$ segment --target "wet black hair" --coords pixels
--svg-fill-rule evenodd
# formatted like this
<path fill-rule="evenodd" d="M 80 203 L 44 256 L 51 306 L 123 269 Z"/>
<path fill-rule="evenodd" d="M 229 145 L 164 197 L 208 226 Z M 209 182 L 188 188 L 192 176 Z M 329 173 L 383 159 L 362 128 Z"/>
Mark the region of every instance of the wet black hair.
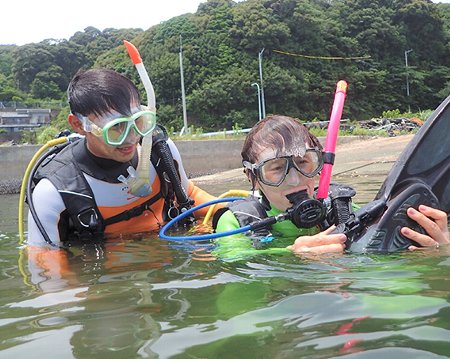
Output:
<path fill-rule="evenodd" d="M 67 93 L 69 105 L 72 113 L 87 116 L 90 114 L 100 116 L 113 110 L 125 116 L 131 116 L 131 111 L 130 104 L 135 103 L 140 106 L 140 95 L 134 83 L 126 77 L 112 70 L 106 69 L 91 69 L 89 70 L 81 70 L 77 72 L 71 81 L 68 87 Z"/>

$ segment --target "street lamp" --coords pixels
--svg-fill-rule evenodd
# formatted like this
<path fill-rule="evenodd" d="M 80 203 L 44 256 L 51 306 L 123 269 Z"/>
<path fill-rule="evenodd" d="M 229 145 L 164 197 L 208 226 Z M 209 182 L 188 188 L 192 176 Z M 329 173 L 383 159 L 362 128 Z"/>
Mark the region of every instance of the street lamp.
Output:
<path fill-rule="evenodd" d="M 188 132 L 187 116 L 186 105 L 185 93 L 184 80 L 183 66 L 182 51 L 182 38 L 180 34 L 180 42 L 179 55 L 180 75 L 181 89 L 182 99 L 183 119 L 184 126 L 183 129 L 185 134 L 189 133 Z"/>
<path fill-rule="evenodd" d="M 260 88 L 259 84 L 255 82 L 256 83 L 252 83 L 251 86 L 256 86 L 257 88 L 258 105 L 258 109 L 259 119 L 260 120 L 262 119 L 261 106 Z"/>
<path fill-rule="evenodd" d="M 408 110 L 410 113 L 410 104 L 409 99 L 410 93 L 409 86 L 409 82 L 408 63 L 408 53 L 412 52 L 414 50 L 410 49 L 405 51 L 404 52 L 405 60 L 406 78 L 406 92 L 408 104 Z"/>
<path fill-rule="evenodd" d="M 265 118 L 266 114 L 265 105 L 264 90 L 263 85 L 262 66 L 262 56 L 265 49 L 264 47 L 259 53 L 258 57 L 259 63 L 259 70 L 261 89 L 261 101 L 262 117 Z"/>

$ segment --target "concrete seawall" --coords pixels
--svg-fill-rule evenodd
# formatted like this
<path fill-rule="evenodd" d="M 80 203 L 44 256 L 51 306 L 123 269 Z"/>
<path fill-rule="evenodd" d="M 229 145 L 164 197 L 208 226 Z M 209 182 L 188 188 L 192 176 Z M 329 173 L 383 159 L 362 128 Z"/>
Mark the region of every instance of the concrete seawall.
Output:
<path fill-rule="evenodd" d="M 196 177 L 211 174 L 236 168 L 241 166 L 240 157 L 240 152 L 243 144 L 243 140 L 196 140 L 194 141 L 176 141 L 176 144 L 181 154 L 183 160 L 183 164 L 189 177 Z M 19 193 L 23 176 L 30 161 L 41 146 L 37 145 L 15 145 L 13 146 L 0 146 L 0 194 L 13 193 Z"/>
<path fill-rule="evenodd" d="M 207 140 L 175 141 L 183 160 L 183 164 L 189 177 L 192 178 L 211 174 L 241 167 L 241 155 L 240 155 L 244 140 L 230 140 Z M 12 146 L 0 146 L 0 194 L 13 193 L 19 193 L 24 173 L 30 161 L 34 155 L 41 147 L 40 145 L 16 145 Z M 362 139 L 358 137 L 347 136 L 349 137 L 342 137 L 338 140 L 338 144 L 342 144 Z M 320 138 L 322 143 L 324 138 Z"/>

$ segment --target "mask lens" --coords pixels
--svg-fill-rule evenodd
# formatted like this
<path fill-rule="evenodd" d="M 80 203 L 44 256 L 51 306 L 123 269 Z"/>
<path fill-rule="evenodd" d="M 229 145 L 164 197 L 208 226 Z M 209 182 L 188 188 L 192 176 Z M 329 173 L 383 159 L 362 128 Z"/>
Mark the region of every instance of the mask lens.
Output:
<path fill-rule="evenodd" d="M 106 142 L 111 145 L 120 145 L 128 134 L 130 125 L 129 124 L 128 119 L 124 118 L 120 118 L 112 121 L 102 128 L 106 139 Z"/>
<path fill-rule="evenodd" d="M 106 135 L 108 142 L 108 143 L 113 144 L 119 143 L 125 138 L 128 133 L 127 129 L 128 125 L 128 120 L 124 118 L 121 122 L 117 122 L 111 126 L 106 129 Z"/>
<path fill-rule="evenodd" d="M 156 118 L 155 113 L 148 111 L 139 111 L 132 116 L 128 118 L 119 118 L 112 121 L 106 125 L 103 129 L 106 142 L 111 145 L 121 145 L 127 137 L 130 131 L 131 127 L 133 127 L 139 135 L 143 136 L 147 135 L 153 131 L 156 125 Z"/>
<path fill-rule="evenodd" d="M 297 170 L 304 175 L 308 177 L 312 177 L 316 175 L 320 171 L 322 167 L 322 158 L 320 152 L 315 150 L 307 150 L 303 157 L 299 156 L 291 157 Z"/>
<path fill-rule="evenodd" d="M 285 178 L 291 167 L 293 167 L 304 176 L 311 178 L 319 173 L 323 166 L 323 161 L 321 152 L 314 149 L 308 149 L 304 156 L 293 156 L 276 158 L 268 160 L 256 167 L 256 170 L 261 181 L 262 182 L 268 185 L 275 186 L 279 186 Z"/>
<path fill-rule="evenodd" d="M 260 168 L 259 172 L 261 181 L 264 183 L 271 185 L 276 185 L 280 184 L 283 180 L 287 172 L 288 164 L 288 158 L 276 158 L 266 161 Z"/>
<path fill-rule="evenodd" d="M 137 118 L 136 118 L 134 122 L 135 126 L 140 134 L 144 136 L 152 132 L 155 127 L 156 123 L 155 115 L 153 112 L 147 111 L 143 111 L 138 114 L 142 114 Z"/>

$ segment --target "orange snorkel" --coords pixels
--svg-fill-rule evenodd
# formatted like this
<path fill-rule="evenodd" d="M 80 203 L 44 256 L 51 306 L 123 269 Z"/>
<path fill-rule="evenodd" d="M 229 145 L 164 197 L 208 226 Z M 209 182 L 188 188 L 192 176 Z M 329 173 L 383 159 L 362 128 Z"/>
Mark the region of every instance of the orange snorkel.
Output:
<path fill-rule="evenodd" d="M 136 196 L 145 197 L 151 193 L 151 183 L 149 177 L 150 160 L 152 145 L 152 135 L 150 134 L 142 138 L 141 150 L 139 153 L 139 159 L 138 166 L 136 170 L 131 166 L 127 169 L 129 175 L 127 178 L 121 176 L 120 180 L 128 185 L 130 193 Z M 156 103 L 154 90 L 148 74 L 143 63 L 140 55 L 136 47 L 131 43 L 124 40 L 124 44 L 126 47 L 130 57 L 136 68 L 144 85 L 146 91 L 149 110 L 156 113 Z"/>

